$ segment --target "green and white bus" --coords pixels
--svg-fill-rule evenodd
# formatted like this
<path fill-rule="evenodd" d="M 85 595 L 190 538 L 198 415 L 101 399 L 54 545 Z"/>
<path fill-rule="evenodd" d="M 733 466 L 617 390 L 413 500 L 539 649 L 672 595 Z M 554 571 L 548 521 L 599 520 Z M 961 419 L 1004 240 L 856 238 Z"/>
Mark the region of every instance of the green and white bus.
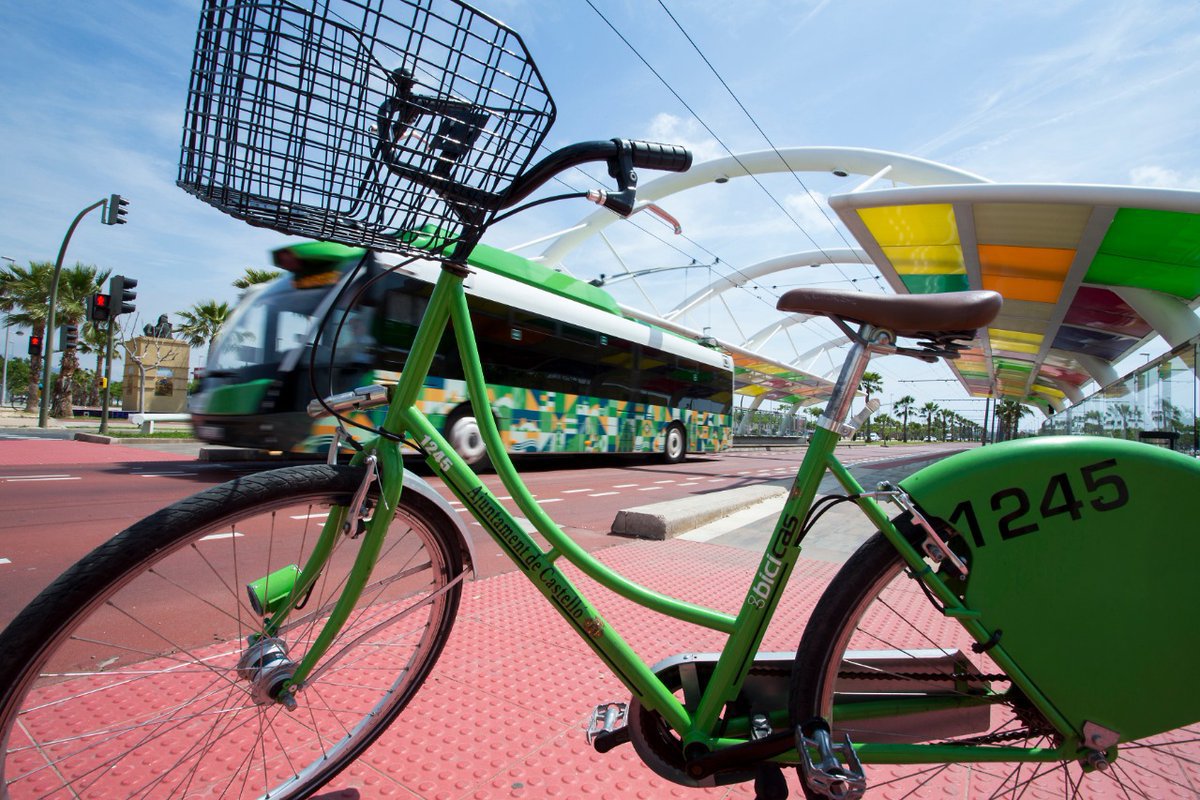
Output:
<path fill-rule="evenodd" d="M 730 355 L 624 315 L 604 290 L 504 251 L 479 244 L 467 262 L 472 269 L 466 287 L 494 417 L 511 453 L 654 453 L 673 463 L 689 452 L 714 453 L 730 447 L 733 367 Z M 274 252 L 274 262 L 286 273 L 246 295 L 233 312 L 212 347 L 191 411 L 197 437 L 212 443 L 298 453 L 325 453 L 336 430 L 333 417 L 312 420 L 304 411 L 311 397 L 309 357 L 317 326 L 347 281 L 356 281 L 342 296 L 351 298 L 362 283 L 399 264 L 395 257 L 329 243 L 301 243 Z M 394 382 L 401 371 L 440 266 L 432 261 L 411 261 L 370 284 L 345 321 L 331 367 L 329 342 L 342 311 L 336 308 L 316 354 L 316 383 L 321 392 Z M 467 396 L 458 355 L 448 332 L 418 405 L 470 464 L 481 464 L 486 456 Z M 385 409 L 372 409 L 355 420 L 367 425 L 380 423 Z M 353 267 L 366 258 L 366 268 L 353 277 Z"/>

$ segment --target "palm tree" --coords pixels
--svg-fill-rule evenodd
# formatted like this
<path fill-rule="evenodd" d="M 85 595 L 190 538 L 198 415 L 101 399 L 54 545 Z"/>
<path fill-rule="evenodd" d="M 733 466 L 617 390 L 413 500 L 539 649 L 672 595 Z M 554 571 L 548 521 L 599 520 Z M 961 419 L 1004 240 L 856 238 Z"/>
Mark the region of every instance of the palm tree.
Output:
<path fill-rule="evenodd" d="M 1030 409 L 1019 401 L 1012 399 L 1005 399 L 997 402 L 996 413 L 1002 424 L 1002 432 L 1005 439 L 1016 438 L 1020 419 L 1033 413 Z"/>
<path fill-rule="evenodd" d="M 942 425 L 942 439 L 946 441 L 949 437 L 950 424 L 957 415 L 949 409 L 941 409 L 940 414 L 940 418 Z"/>
<path fill-rule="evenodd" d="M 11 324 L 29 328 L 31 337 L 44 337 L 50 283 L 53 277 L 54 265 L 49 262 L 30 262 L 27 268 L 14 264 L 0 272 L 0 310 L 7 313 Z M 40 351 L 30 356 L 30 367 L 26 393 L 26 411 L 33 412 L 38 409 L 40 402 L 39 383 L 42 373 L 42 355 Z"/>
<path fill-rule="evenodd" d="M 894 434 L 896 428 L 899 424 L 898 420 L 886 413 L 878 413 L 875 419 L 878 425 L 880 438 L 886 443 L 890 437 Z"/>
<path fill-rule="evenodd" d="M 84 324 L 80 332 L 79 343 L 79 354 L 94 354 L 96 358 L 96 367 L 87 401 L 87 405 L 96 405 L 99 401 L 101 391 L 100 384 L 103 374 L 105 353 L 107 346 L 107 330 L 91 322 Z M 116 318 L 108 323 L 117 326 L 114 330 L 114 338 L 119 334 L 119 325 Z M 118 349 L 114 348 L 113 359 L 121 359 L 121 354 Z"/>
<path fill-rule="evenodd" d="M 1114 426 L 1120 426 L 1122 433 L 1121 438 L 1130 439 L 1130 430 L 1131 426 L 1135 428 L 1141 427 L 1142 415 L 1141 409 L 1129 403 L 1114 403 L 1107 408 L 1108 414 Z"/>
<path fill-rule="evenodd" d="M 824 407 L 814 405 L 803 408 L 803 412 L 812 417 L 811 422 L 806 425 L 807 428 L 815 427 L 815 424 L 820 417 L 824 414 Z"/>
<path fill-rule="evenodd" d="M 216 337 L 229 314 L 231 310 L 228 303 L 206 300 L 195 304 L 191 309 L 175 313 L 184 320 L 177 328 L 177 333 L 192 347 L 206 347 Z"/>
<path fill-rule="evenodd" d="M 860 380 L 859 389 L 865 393 L 865 400 L 869 404 L 873 393 L 877 393 L 881 391 L 883 386 L 883 378 L 880 374 L 873 372 L 864 372 Z M 866 441 L 871 441 L 871 419 L 868 415 L 866 422 Z"/>
<path fill-rule="evenodd" d="M 77 264 L 62 271 L 58 287 L 56 316 L 61 324 L 78 326 L 83 320 L 88 295 L 98 292 L 111 274 L 109 270 L 99 270 L 94 265 Z M 58 417 L 69 417 L 73 415 L 73 396 L 74 374 L 79 364 L 76 348 L 63 351 L 60 370 L 54 385 L 51 415 Z"/>
<path fill-rule="evenodd" d="M 926 438 L 933 438 L 933 418 L 942 410 L 936 403 L 929 401 L 921 407 L 920 412 L 925 416 L 926 422 Z"/>
<path fill-rule="evenodd" d="M 906 395 L 893 403 L 893 408 L 896 413 L 902 415 L 903 421 L 902 436 L 903 442 L 908 442 L 908 425 L 909 415 L 916 403 L 916 398 L 910 395 Z"/>
<path fill-rule="evenodd" d="M 271 281 L 283 274 L 281 271 L 276 270 L 247 267 L 243 276 L 234 281 L 232 285 L 243 292 L 253 286 Z"/>

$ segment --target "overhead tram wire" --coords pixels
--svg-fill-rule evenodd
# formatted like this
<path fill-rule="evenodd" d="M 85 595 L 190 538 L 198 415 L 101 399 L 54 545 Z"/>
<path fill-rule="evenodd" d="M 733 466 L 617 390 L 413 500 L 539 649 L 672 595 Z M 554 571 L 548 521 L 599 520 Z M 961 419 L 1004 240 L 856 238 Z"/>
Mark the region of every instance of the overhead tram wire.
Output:
<path fill-rule="evenodd" d="M 813 238 L 787 209 L 744 164 L 740 159 L 712 128 L 687 102 L 674 88 L 648 61 L 600 10 L 594 4 L 591 0 L 584 0 L 592 9 L 630 50 L 718 143 L 773 202 L 814 247 L 828 259 L 828 254 Z M 845 277 L 840 268 L 835 263 L 835 268 Z"/>
<path fill-rule="evenodd" d="M 778 298 L 778 294 L 771 291 L 771 289 L 746 275 L 743 270 L 685 234 L 680 233 L 679 236 L 712 258 L 714 262 L 721 265 L 731 272 L 742 277 L 744 282 L 736 287 L 745 290 L 748 284 L 767 293 L 773 297 Z M 622 220 L 684 257 L 694 261 L 698 260 L 694 253 L 690 253 L 659 234 L 639 224 L 631 218 L 626 217 Z M 603 182 L 589 174 L 581 166 L 576 166 L 572 168 L 586 178 L 591 185 Z M 552 179 L 574 192 L 581 191 L 559 175 Z M 774 309 L 773 304 L 751 292 L 751 296 Z M 549 151 L 546 146 L 542 145 L 540 149 Z"/>
<path fill-rule="evenodd" d="M 662 0 L 658 0 L 659 4 L 696 52 L 769 146 L 816 207 L 830 226 L 849 250 L 856 249 L 848 240 L 842 231 L 832 220 L 825 209 L 817 200 L 813 193 L 796 171 L 791 169 L 781 152 L 733 90 Z M 859 256 L 857 261 L 864 266 L 871 266 Z M 879 281 L 878 275 L 874 280 Z"/>
<path fill-rule="evenodd" d="M 744 281 L 737 287 L 744 290 L 747 283 L 777 298 L 779 295 L 771 291 L 769 287 L 748 276 L 742 269 L 690 237 L 685 233 L 681 233 L 676 236 L 685 240 L 710 257 L 715 263 L 725 267 L 728 272 L 740 276 Z M 693 253 L 688 253 L 668 239 L 639 224 L 632 217 L 623 217 L 623 221 L 631 225 L 686 258 L 699 261 Z M 583 175 L 592 185 L 603 182 L 592 176 L 580 166 L 576 166 L 572 169 Z M 556 176 L 552 179 L 575 192 L 577 189 L 560 176 Z M 543 145 L 542 149 L 548 149 Z"/>

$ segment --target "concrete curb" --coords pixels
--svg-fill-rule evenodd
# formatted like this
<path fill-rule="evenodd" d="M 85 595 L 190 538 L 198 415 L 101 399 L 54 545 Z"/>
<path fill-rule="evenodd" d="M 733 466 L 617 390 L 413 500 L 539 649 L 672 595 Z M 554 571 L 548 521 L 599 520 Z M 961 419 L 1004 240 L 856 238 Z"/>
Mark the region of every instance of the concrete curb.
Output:
<path fill-rule="evenodd" d="M 613 521 L 611 530 L 613 534 L 656 540 L 671 538 L 768 499 L 787 494 L 788 488 L 771 485 L 755 485 L 687 497 L 665 502 L 637 507 L 619 511 Z"/>
<path fill-rule="evenodd" d="M 102 444 L 133 445 L 145 442 L 159 441 L 183 444 L 193 444 L 199 441 L 195 439 L 177 438 L 167 438 L 155 439 L 151 437 L 125 437 L 83 432 L 75 432 L 72 438 L 77 441 Z"/>
<path fill-rule="evenodd" d="M 73 440 L 92 443 L 105 444 L 119 444 L 121 440 L 116 437 L 106 435 L 77 432 L 73 434 Z"/>

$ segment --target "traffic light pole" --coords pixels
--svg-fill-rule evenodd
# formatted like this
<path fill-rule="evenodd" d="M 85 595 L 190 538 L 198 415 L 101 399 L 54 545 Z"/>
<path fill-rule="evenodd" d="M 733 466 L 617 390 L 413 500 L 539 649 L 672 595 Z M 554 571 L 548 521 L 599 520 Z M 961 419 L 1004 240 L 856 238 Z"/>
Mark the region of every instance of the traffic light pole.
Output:
<path fill-rule="evenodd" d="M 110 317 L 107 327 L 105 365 L 105 380 L 101 395 L 101 418 L 99 430 L 99 434 L 106 434 L 108 429 L 110 392 L 111 392 L 111 365 L 114 329 L 116 320 Z"/>
<path fill-rule="evenodd" d="M 43 372 L 38 427 L 47 428 L 50 396 L 52 391 L 50 383 L 52 355 L 54 351 L 53 336 L 55 325 L 57 294 L 60 276 L 66 251 L 73 233 L 84 216 L 95 209 L 106 205 L 108 200 L 102 199 L 84 209 L 75 217 L 68 230 L 59 251 L 51 283 L 44 339 Z"/>

